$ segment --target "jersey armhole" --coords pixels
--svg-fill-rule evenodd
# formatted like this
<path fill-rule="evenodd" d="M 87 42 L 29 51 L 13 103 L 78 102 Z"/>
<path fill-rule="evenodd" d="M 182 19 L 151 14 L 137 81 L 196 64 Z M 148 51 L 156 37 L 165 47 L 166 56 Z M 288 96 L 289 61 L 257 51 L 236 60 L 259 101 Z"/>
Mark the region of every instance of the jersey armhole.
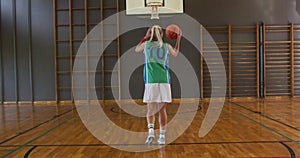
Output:
<path fill-rule="evenodd" d="M 169 45 L 172 46 L 168 43 L 164 43 L 166 44 L 167 52 L 167 54 L 170 54 Z"/>

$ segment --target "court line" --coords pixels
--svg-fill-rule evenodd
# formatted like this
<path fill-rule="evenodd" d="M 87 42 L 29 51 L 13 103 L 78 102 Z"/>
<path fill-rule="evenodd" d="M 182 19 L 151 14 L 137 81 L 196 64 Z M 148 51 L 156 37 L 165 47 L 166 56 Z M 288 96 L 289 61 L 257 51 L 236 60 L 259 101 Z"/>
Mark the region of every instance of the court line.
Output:
<path fill-rule="evenodd" d="M 296 141 L 285 135 L 275 130 L 270 127 L 259 122 L 254 119 L 252 119 L 252 118 L 247 116 L 243 114 L 240 114 L 241 116 L 254 122 L 257 124 L 258 124 L 263 127 L 273 132 L 274 133 L 275 133 L 293 142 L 299 145 L 300 145 L 300 142 L 298 141 Z"/>
<path fill-rule="evenodd" d="M 275 133 L 295 143 L 299 145 L 300 145 L 300 141 L 296 141 L 285 135 L 275 130 L 270 127 L 259 122 L 254 119 L 243 114 L 240 114 L 241 116 L 250 120 L 271 131 L 274 133 Z M 295 154 L 292 148 L 289 147 L 289 146 L 282 142 L 278 142 L 281 144 L 286 147 L 289 152 L 291 156 L 291 158 L 296 158 Z"/>
<path fill-rule="evenodd" d="M 203 143 L 173 143 L 168 145 L 181 145 L 196 144 L 227 144 L 240 143 L 244 143 L 242 144 L 249 143 L 267 143 L 280 142 L 278 141 L 266 141 L 262 142 L 219 142 Z M 107 146 L 108 145 L 102 144 L 103 146 Z M 42 145 L 34 145 L 37 146 L 44 146 Z M 59 146 L 57 145 L 49 145 L 52 146 Z M 284 141 L 287 142 L 291 142 L 289 141 Z M 27 146 L 31 146 L 29 145 L 24 145 Z M 43 145 L 46 146 L 50 146 L 48 145 Z M 117 145 L 121 145 L 123 144 L 119 144 Z M 140 145 L 142 144 L 138 144 L 136 145 Z M 292 139 L 291 140 L 294 142 Z M 126 145 L 125 143 L 124 145 Z M 143 143 L 142 145 L 144 145 Z"/>
<path fill-rule="evenodd" d="M 287 151 L 288 150 L 290 154 L 290 158 L 296 158 L 296 155 L 292 148 L 286 144 L 282 142 L 279 143 L 282 144 L 286 149 L 287 147 Z"/>
<path fill-rule="evenodd" d="M 36 148 L 38 147 L 36 146 L 34 146 L 26 152 L 24 156 L 24 158 L 28 158 L 28 157 L 32 151 Z"/>
<path fill-rule="evenodd" d="M 125 114 L 130 115 L 128 113 L 124 112 L 117 112 L 120 110 L 114 110 L 117 108 L 113 107 L 110 109 L 111 112 L 119 114 Z M 196 112 L 194 111 L 186 111 L 188 112 L 183 112 L 177 114 L 182 114 Z M 198 112 L 198 111 L 202 110 L 202 106 L 200 105 L 199 105 L 196 111 Z M 168 113 L 168 115 L 174 115 L 178 113 L 176 113 Z"/>
<path fill-rule="evenodd" d="M 266 115 L 262 114 L 262 112 L 252 110 L 252 109 L 245 107 L 244 106 L 234 102 L 230 101 L 228 102 L 232 103 L 237 106 L 242 108 L 259 115 L 265 118 L 273 121 L 278 123 L 295 130 L 298 131 L 300 131 L 300 129 L 296 127 L 290 125 L 275 119 Z M 295 155 L 295 154 L 292 148 L 291 148 L 287 145 L 282 142 L 278 142 L 280 143 L 286 147 L 290 153 L 291 157 L 292 158 L 296 158 Z M 284 135 L 279 132 L 277 133 L 277 131 L 275 132 L 275 130 L 271 128 L 268 130 L 270 130 L 282 136 L 285 137 L 293 142 L 297 144 L 299 144 L 300 141 L 296 141 Z"/>
<path fill-rule="evenodd" d="M 36 137 L 30 140 L 24 144 L 20 146 L 19 146 L 15 149 L 11 151 L 0 158 L 4 158 L 12 154 L 21 149 L 25 147 L 29 144 L 35 141 L 51 132 L 56 129 L 62 125 L 66 123 L 72 119 L 73 119 L 73 115 L 72 117 L 70 117 L 65 120 L 57 125 L 42 133 Z"/>
<path fill-rule="evenodd" d="M 51 118 L 35 126 L 30 128 L 18 133 L 18 134 L 15 135 L 7 139 L 0 142 L 0 145 L 12 140 L 28 132 L 32 131 L 32 130 L 45 124 L 56 119 L 57 118 L 62 116 L 74 110 L 74 108 L 72 108 L 72 109 L 63 113 L 56 115 L 55 115 Z"/>
<path fill-rule="evenodd" d="M 237 106 L 252 112 L 266 118 L 276 122 L 283 125 L 298 131 L 300 132 L 300 129 L 290 125 L 277 120 L 271 117 L 265 115 L 260 112 L 252 110 L 246 107 L 244 107 L 244 106 L 234 102 L 230 101 L 227 102 L 232 103 L 236 105 Z"/>
<path fill-rule="evenodd" d="M 267 144 L 278 143 L 282 142 L 289 143 L 293 141 L 281 140 L 283 141 L 257 141 L 239 142 L 191 142 L 175 143 L 171 143 L 167 145 L 174 145 L 172 146 L 181 145 L 210 145 L 227 144 L 263 144 Z M 59 144 L 55 145 L 51 144 L 34 144 L 32 145 L 27 145 L 29 148 L 29 146 L 34 147 L 32 146 L 45 147 L 65 147 L 82 146 L 109 146 L 105 144 Z M 111 145 L 117 145 L 121 146 L 122 145 L 126 146 L 131 145 L 146 145 L 144 144 L 108 144 Z M 19 145 L 11 145 L 9 146 L 4 146 L 7 147 L 16 147 Z"/>

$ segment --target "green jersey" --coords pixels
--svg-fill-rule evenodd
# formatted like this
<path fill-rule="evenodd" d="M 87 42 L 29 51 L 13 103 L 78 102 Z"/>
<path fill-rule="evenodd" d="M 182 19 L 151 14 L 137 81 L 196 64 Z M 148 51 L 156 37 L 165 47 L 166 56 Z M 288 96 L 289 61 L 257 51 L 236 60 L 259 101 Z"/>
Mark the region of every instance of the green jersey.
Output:
<path fill-rule="evenodd" d="M 170 83 L 169 63 L 169 52 L 168 47 L 166 43 L 163 43 L 162 47 L 158 47 L 158 42 L 153 42 L 147 41 L 145 42 L 144 53 L 144 82 L 147 83 Z"/>

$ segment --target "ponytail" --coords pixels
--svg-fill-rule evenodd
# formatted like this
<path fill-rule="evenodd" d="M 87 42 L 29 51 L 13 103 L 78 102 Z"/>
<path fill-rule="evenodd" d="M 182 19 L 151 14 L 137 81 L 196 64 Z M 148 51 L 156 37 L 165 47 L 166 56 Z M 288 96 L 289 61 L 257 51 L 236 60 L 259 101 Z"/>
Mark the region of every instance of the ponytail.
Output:
<path fill-rule="evenodd" d="M 154 39 L 158 41 L 159 43 L 158 47 L 162 47 L 163 43 L 162 36 L 162 30 L 160 26 L 158 25 L 154 25 L 151 30 L 151 37 L 149 41 L 153 41 Z"/>

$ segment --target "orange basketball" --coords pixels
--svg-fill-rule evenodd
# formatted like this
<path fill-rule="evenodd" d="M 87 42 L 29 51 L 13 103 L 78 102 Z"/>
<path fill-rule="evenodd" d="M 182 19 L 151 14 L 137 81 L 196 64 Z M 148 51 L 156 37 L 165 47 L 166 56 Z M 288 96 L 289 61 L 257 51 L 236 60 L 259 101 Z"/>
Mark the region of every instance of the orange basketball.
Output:
<path fill-rule="evenodd" d="M 180 34 L 180 30 L 179 26 L 178 26 L 174 24 L 169 24 L 171 25 L 167 26 L 165 33 L 166 33 L 167 38 L 172 39 L 177 39 L 179 32 Z"/>

